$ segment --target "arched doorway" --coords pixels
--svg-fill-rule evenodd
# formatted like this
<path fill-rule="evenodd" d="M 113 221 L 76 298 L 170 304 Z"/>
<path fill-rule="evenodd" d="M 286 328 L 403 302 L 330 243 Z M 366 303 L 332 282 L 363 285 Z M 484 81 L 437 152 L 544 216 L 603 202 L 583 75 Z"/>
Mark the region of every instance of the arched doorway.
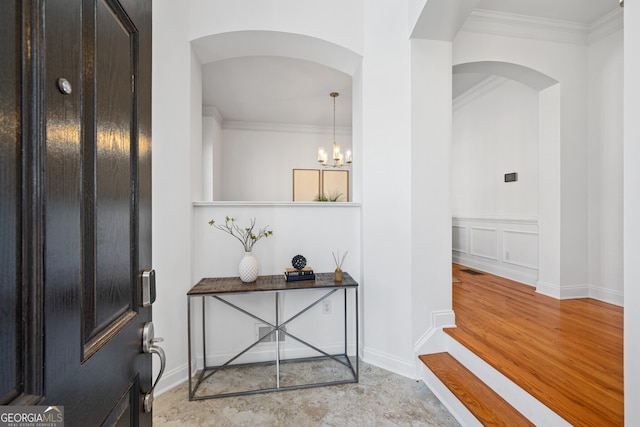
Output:
<path fill-rule="evenodd" d="M 560 93 L 558 81 L 538 71 L 518 64 L 494 61 L 480 61 L 453 65 L 454 89 L 459 93 L 473 92 L 474 88 L 484 85 L 486 90 L 491 90 L 491 85 L 505 81 L 518 83 L 536 92 L 537 110 L 531 112 L 530 123 L 537 124 L 537 158 L 529 162 L 537 162 L 537 182 L 527 188 L 536 188 L 537 194 L 528 199 L 537 203 L 537 212 L 522 218 L 507 210 L 487 215 L 480 213 L 453 220 L 453 238 L 454 260 L 465 260 L 478 268 L 535 286 L 543 293 L 551 294 L 545 284 L 559 282 L 560 258 Z M 507 183 L 501 181 L 503 175 L 517 170 L 496 170 L 491 172 L 495 185 L 512 190 L 518 186 L 506 187 Z M 504 193 L 513 198 L 518 193 Z"/>

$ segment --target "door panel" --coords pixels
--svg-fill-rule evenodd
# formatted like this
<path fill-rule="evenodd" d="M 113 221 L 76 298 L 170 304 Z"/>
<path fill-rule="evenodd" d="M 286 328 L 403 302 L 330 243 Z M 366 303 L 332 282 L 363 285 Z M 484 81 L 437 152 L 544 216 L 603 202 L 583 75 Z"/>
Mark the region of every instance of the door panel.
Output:
<path fill-rule="evenodd" d="M 0 195 L 2 202 L 0 208 L 0 334 L 0 356 L 2 360 L 0 371 L 0 404 L 14 404 L 27 405 L 39 402 L 43 393 L 43 369 L 44 353 L 42 308 L 43 304 L 42 255 L 43 242 L 42 227 L 42 150 L 40 73 L 42 61 L 37 59 L 40 52 L 42 34 L 38 14 L 31 11 L 38 10 L 37 5 L 27 1 L 2 1 L 0 6 L 0 107 Z"/>
<path fill-rule="evenodd" d="M 85 79 L 85 92 L 92 91 L 91 104 L 85 102 L 85 110 L 95 109 L 94 119 L 85 126 L 95 126 L 95 137 L 85 141 L 85 197 L 96 201 L 91 205 L 85 205 L 83 212 L 87 226 L 84 251 L 86 264 L 91 264 L 85 271 L 83 286 L 85 306 L 85 338 L 100 341 L 116 327 L 123 324 L 122 320 L 130 317 L 137 304 L 135 289 L 136 279 L 131 270 L 136 265 L 133 235 L 137 222 L 133 196 L 136 190 L 132 185 L 132 173 L 136 173 L 137 152 L 134 148 L 137 140 L 131 137 L 137 132 L 137 125 L 132 121 L 135 105 L 133 81 L 137 80 L 133 63 L 136 59 L 137 39 L 131 24 L 119 5 L 108 5 L 98 1 L 93 25 L 84 25 L 92 27 L 96 37 L 93 49 L 85 49 L 85 71 L 95 64 L 92 79 Z"/>
<path fill-rule="evenodd" d="M 116 404 L 114 408 L 111 412 L 108 418 L 104 421 L 103 425 L 116 426 L 130 426 L 132 419 L 132 409 L 133 403 L 136 399 L 137 392 L 133 391 L 137 388 L 136 383 L 132 383 L 121 397 L 121 398 Z"/>
<path fill-rule="evenodd" d="M 151 0 L 119 2 L 115 0 L 17 0 L 0 2 L 0 31 L 4 39 L 0 47 L 0 198 L 1 297 L 0 355 L 3 361 L 0 371 L 1 404 L 64 405 L 66 425 L 151 425 L 151 413 L 143 412 L 144 393 L 151 388 L 151 355 L 142 353 L 142 327 L 151 320 L 151 308 L 139 306 L 141 272 L 151 268 L 151 97 Z"/>
<path fill-rule="evenodd" d="M 15 54 L 19 49 L 20 20 L 15 3 L 2 4 L 0 12 L 0 51 L 0 126 L 0 294 L 3 306 L 0 314 L 0 354 L 0 404 L 12 400 L 22 392 L 21 379 L 22 368 L 19 363 L 22 359 L 21 326 L 20 320 L 22 313 L 20 282 L 18 274 L 21 257 L 19 243 L 21 202 L 20 189 L 20 138 L 19 113 L 20 63 Z"/>

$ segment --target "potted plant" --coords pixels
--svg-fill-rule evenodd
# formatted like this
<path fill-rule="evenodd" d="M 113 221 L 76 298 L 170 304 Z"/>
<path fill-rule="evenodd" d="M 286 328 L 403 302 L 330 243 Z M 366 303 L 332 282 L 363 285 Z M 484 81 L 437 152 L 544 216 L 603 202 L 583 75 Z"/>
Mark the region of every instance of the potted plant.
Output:
<path fill-rule="evenodd" d="M 249 226 L 242 227 L 237 224 L 234 217 L 226 216 L 224 225 L 220 224 L 216 224 L 216 220 L 212 219 L 207 223 L 212 226 L 231 235 L 237 239 L 242 243 L 245 253 L 239 265 L 239 271 L 240 279 L 244 282 L 253 282 L 257 279 L 258 273 L 258 263 L 252 252 L 253 247 L 260 239 L 265 238 L 273 234 L 273 231 L 268 229 L 269 225 L 264 227 L 255 232 L 256 226 L 256 218 L 251 218 Z"/>

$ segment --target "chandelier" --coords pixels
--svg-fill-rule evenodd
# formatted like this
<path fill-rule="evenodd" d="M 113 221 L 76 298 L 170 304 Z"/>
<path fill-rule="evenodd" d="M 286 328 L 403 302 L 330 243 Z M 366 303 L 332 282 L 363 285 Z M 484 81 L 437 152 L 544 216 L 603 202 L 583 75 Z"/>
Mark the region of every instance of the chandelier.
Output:
<path fill-rule="evenodd" d="M 336 98 L 340 94 L 337 92 L 331 92 L 330 95 L 333 99 L 333 142 L 332 163 L 328 163 L 328 153 L 322 146 L 318 150 L 318 162 L 325 167 L 342 168 L 345 164 L 352 164 L 352 155 L 349 149 L 344 155 L 341 151 L 340 146 L 336 143 L 335 132 L 335 106 Z"/>

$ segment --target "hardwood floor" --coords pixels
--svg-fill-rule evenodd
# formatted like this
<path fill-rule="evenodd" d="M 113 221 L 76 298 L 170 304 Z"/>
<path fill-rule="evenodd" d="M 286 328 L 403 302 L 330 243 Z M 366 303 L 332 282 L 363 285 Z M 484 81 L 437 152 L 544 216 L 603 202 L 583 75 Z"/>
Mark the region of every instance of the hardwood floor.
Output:
<path fill-rule="evenodd" d="M 622 426 L 624 422 L 623 379 L 623 308 L 591 299 L 558 300 L 536 293 L 533 287 L 488 274 L 474 275 L 464 272 L 465 267 L 453 264 L 453 278 L 461 281 L 453 283 L 453 305 L 458 327 L 444 330 L 574 426 Z"/>

